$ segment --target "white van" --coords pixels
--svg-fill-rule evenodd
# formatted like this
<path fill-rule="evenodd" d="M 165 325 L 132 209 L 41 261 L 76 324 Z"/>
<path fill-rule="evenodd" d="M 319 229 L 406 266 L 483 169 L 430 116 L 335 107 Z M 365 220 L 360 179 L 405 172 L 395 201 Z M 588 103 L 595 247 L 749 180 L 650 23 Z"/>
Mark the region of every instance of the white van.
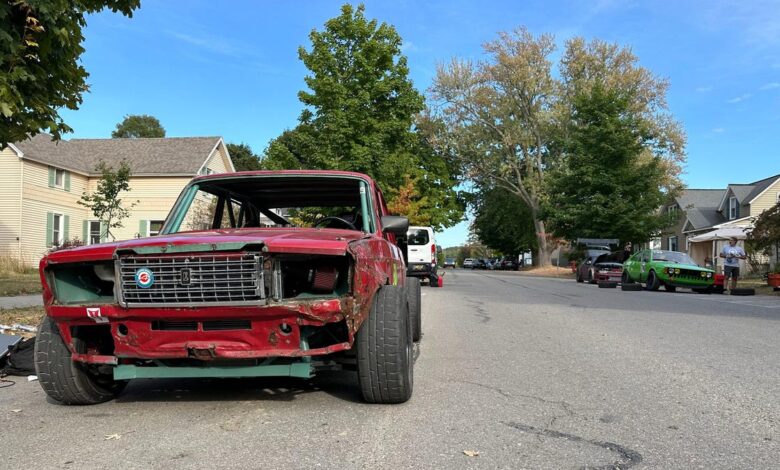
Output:
<path fill-rule="evenodd" d="M 417 226 L 410 226 L 407 232 L 407 275 L 409 276 L 429 279 L 431 286 L 438 286 L 437 263 L 437 247 L 435 240 L 433 229 L 431 227 Z"/>

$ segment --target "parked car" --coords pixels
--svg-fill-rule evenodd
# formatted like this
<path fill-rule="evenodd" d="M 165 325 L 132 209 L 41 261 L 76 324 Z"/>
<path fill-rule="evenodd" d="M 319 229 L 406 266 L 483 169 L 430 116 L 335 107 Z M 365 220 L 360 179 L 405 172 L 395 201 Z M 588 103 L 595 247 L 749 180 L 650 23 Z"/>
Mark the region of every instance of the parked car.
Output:
<path fill-rule="evenodd" d="M 443 266 L 445 269 L 449 267 L 450 268 L 456 268 L 456 259 L 454 258 L 445 258 L 444 264 Z"/>
<path fill-rule="evenodd" d="M 437 256 L 438 252 L 432 227 L 417 226 L 413 226 L 408 228 L 407 237 L 407 276 L 425 279 L 429 280 L 430 287 L 439 287 L 438 277 Z"/>
<path fill-rule="evenodd" d="M 60 250 L 46 255 L 40 263 L 45 313 L 36 342 L 36 369 L 40 384 L 48 396 L 62 404 L 79 405 L 102 403 L 118 395 L 130 379 L 150 378 L 287 376 L 308 379 L 321 370 L 356 368 L 363 399 L 376 403 L 401 403 L 412 397 L 413 342 L 420 337 L 420 292 L 418 279 L 407 278 L 402 253 L 394 240 L 407 233 L 408 219 L 388 214 L 379 186 L 365 174 L 331 171 L 281 171 L 219 174 L 194 178 L 184 189 L 157 236 Z"/>
<path fill-rule="evenodd" d="M 465 269 L 473 269 L 473 267 L 475 260 L 472 258 L 468 258 L 464 259 L 462 266 Z"/>
<path fill-rule="evenodd" d="M 487 260 L 484 258 L 479 258 L 474 261 L 474 262 L 472 266 L 472 269 L 487 269 Z"/>
<path fill-rule="evenodd" d="M 671 251 L 646 249 L 633 254 L 624 264 L 622 282 L 644 282 L 647 290 L 658 290 L 660 286 L 664 286 L 665 290 L 673 292 L 679 287 L 685 287 L 701 292 L 711 292 L 715 275 L 713 270 L 698 266 L 686 253 Z"/>
<path fill-rule="evenodd" d="M 622 278 L 623 266 L 620 261 L 623 255 L 623 252 L 605 253 L 599 253 L 598 250 L 593 254 L 585 258 L 576 269 L 576 278 L 577 282 L 587 282 L 593 284 L 600 282 L 620 282 Z"/>
<path fill-rule="evenodd" d="M 594 262 L 600 256 L 611 253 L 610 251 L 599 249 L 588 249 L 583 252 L 582 258 L 577 262 L 577 266 L 575 270 L 575 277 L 578 282 L 587 282 L 591 283 L 595 282 L 595 274 L 591 269 Z"/>
<path fill-rule="evenodd" d="M 503 257 L 500 262 L 500 270 L 511 270 L 515 271 L 519 270 L 519 263 L 515 257 Z"/>

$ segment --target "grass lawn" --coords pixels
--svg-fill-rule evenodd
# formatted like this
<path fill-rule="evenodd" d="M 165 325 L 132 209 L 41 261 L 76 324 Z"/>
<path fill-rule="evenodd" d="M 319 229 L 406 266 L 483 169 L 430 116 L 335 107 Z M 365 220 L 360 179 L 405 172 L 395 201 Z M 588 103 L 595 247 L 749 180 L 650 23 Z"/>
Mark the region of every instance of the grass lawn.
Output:
<path fill-rule="evenodd" d="M 11 296 L 40 293 L 41 291 L 41 283 L 39 275 L 36 270 L 31 272 L 18 273 L 0 272 L 0 296 Z"/>
<path fill-rule="evenodd" d="M 37 327 L 40 323 L 45 313 L 43 306 L 36 306 L 34 307 L 27 307 L 7 309 L 0 309 L 0 324 L 9 325 L 16 323 L 24 325 L 33 326 Z"/>

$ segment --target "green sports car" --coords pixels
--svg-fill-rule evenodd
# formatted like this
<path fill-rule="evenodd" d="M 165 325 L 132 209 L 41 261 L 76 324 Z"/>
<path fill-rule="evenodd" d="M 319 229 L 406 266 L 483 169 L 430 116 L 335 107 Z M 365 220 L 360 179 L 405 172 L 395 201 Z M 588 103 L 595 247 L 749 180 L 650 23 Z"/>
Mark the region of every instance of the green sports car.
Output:
<path fill-rule="evenodd" d="M 634 254 L 624 262 L 622 283 L 638 282 L 645 283 L 646 290 L 657 290 L 662 284 L 667 291 L 674 292 L 677 287 L 690 288 L 698 292 L 708 292 L 712 290 L 715 274 L 713 270 L 698 266 L 693 259 L 685 253 L 661 250 L 651 250 L 647 249 Z"/>

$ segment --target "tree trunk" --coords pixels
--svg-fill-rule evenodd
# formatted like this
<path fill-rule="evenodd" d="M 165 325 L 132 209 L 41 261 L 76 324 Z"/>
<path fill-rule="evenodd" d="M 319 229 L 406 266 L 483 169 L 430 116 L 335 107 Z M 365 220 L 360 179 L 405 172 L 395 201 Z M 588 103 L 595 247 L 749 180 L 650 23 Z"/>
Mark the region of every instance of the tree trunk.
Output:
<path fill-rule="evenodd" d="M 547 239 L 544 222 L 538 219 L 534 213 L 534 226 L 535 228 L 538 246 L 537 259 L 537 265 L 541 267 L 551 266 L 551 261 L 550 252 L 548 249 Z"/>

